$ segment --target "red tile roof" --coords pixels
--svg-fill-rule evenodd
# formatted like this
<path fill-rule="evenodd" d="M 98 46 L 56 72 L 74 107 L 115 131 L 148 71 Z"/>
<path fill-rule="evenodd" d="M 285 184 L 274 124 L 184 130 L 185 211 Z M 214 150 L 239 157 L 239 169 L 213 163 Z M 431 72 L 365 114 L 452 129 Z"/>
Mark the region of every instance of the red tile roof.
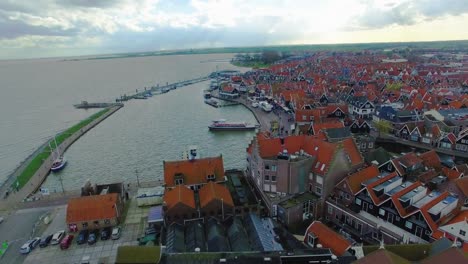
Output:
<path fill-rule="evenodd" d="M 86 221 L 93 221 L 98 220 L 111 219 L 117 216 L 117 212 L 115 207 L 118 200 L 118 194 L 114 193 L 109 194 L 101 195 L 84 196 L 77 198 L 71 198 L 68 202 L 66 221 L 68 223 L 74 223 Z"/>
<path fill-rule="evenodd" d="M 199 191 L 199 193 L 200 207 L 203 208 L 211 202 L 211 201 L 216 200 L 223 201 L 224 204 L 229 206 L 234 207 L 234 204 L 230 193 L 228 189 L 224 186 L 213 182 L 209 182 L 209 183 L 203 186 Z"/>
<path fill-rule="evenodd" d="M 361 190 L 361 183 L 365 181 L 378 176 L 379 175 L 379 171 L 377 166 L 373 165 L 352 174 L 345 178 L 345 181 L 347 181 L 350 188 L 353 193 L 354 194 L 355 194 Z"/>
<path fill-rule="evenodd" d="M 182 185 L 179 185 L 174 188 L 170 189 L 166 189 L 166 190 L 164 194 L 164 201 L 166 205 L 169 210 L 175 206 L 180 203 L 194 209 L 196 208 L 195 205 L 194 193 L 192 190 L 187 187 Z"/>
<path fill-rule="evenodd" d="M 307 243 L 307 237 L 309 233 L 314 234 L 318 240 L 318 244 L 321 244 L 325 248 L 329 248 L 336 256 L 341 256 L 351 247 L 351 243 L 343 237 L 319 221 L 315 221 L 307 228 L 304 239 L 304 242 Z"/>
<path fill-rule="evenodd" d="M 437 197 L 424 205 L 420 208 L 420 211 L 423 215 L 426 221 L 430 228 L 433 232 L 437 231 L 438 227 L 438 225 L 436 223 L 429 214 L 428 211 L 437 204 L 445 199 L 445 198 L 449 196 L 449 192 L 445 191 Z"/>
<path fill-rule="evenodd" d="M 344 140 L 343 141 L 343 145 L 345 152 L 349 155 L 351 162 L 352 166 L 355 166 L 364 162 L 363 158 L 358 149 L 355 143 L 353 138 L 349 138 Z"/>
<path fill-rule="evenodd" d="M 357 261 L 353 262 L 353 264 L 377 264 L 375 263 L 382 264 L 410 264 L 411 262 L 399 256 L 392 252 L 385 249 L 377 249 L 364 257 L 357 260 Z"/>
<path fill-rule="evenodd" d="M 171 187 L 175 186 L 175 176 L 179 174 L 183 174 L 183 184 L 188 185 L 201 184 L 207 182 L 207 175 L 214 174 L 216 178 L 215 181 L 222 181 L 224 178 L 224 169 L 222 156 L 213 157 L 191 160 L 169 161 L 164 161 L 164 177 L 165 183 L 167 187 Z"/>
<path fill-rule="evenodd" d="M 416 210 L 409 212 L 403 207 L 399 200 L 399 198 L 413 190 L 420 186 L 422 186 L 421 182 L 417 181 L 398 192 L 394 194 L 391 198 L 392 201 L 401 217 L 405 218 L 406 217 L 411 213 L 416 212 Z"/>
<path fill-rule="evenodd" d="M 380 197 L 377 196 L 373 190 L 374 187 L 388 180 L 398 176 L 397 172 L 393 172 L 393 173 L 388 174 L 374 182 L 371 183 L 366 186 L 366 189 L 375 205 L 379 205 L 385 200 L 381 200 Z"/>
<path fill-rule="evenodd" d="M 456 216 L 447 223 L 448 224 L 446 225 L 451 224 L 462 222 L 464 221 L 468 223 L 468 210 L 463 210 L 465 211 L 460 211 Z"/>
<path fill-rule="evenodd" d="M 465 196 L 466 197 L 468 197 L 468 177 L 463 177 L 463 178 L 455 180 L 455 182 L 457 186 L 460 190 Z"/>
<path fill-rule="evenodd" d="M 322 130 L 333 128 L 342 128 L 344 127 L 344 123 L 340 121 L 328 121 L 330 122 L 318 123 L 314 123 L 312 126 L 313 135 L 318 133 Z"/>
<path fill-rule="evenodd" d="M 446 176 L 451 180 L 454 180 L 460 178 L 460 177 L 462 173 L 459 172 L 455 170 L 447 168 L 448 167 L 444 167 L 443 166 L 442 171 L 445 175 Z"/>
<path fill-rule="evenodd" d="M 430 150 L 420 155 L 419 157 L 423 160 L 423 164 L 428 167 L 431 167 L 439 171 L 441 168 L 442 167 L 440 159 L 438 155 L 435 150 Z"/>

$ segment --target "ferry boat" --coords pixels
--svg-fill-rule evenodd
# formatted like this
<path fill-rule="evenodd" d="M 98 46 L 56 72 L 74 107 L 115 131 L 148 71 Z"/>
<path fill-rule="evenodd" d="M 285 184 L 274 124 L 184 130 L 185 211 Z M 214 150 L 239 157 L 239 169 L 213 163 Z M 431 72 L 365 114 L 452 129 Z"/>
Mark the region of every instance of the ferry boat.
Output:
<path fill-rule="evenodd" d="M 221 130 L 228 131 L 239 131 L 250 130 L 254 130 L 259 127 L 257 126 L 259 125 L 255 125 L 244 122 L 227 122 L 226 120 L 220 119 L 222 120 L 216 120 L 209 126 L 208 126 L 210 131 L 223 131 Z"/>

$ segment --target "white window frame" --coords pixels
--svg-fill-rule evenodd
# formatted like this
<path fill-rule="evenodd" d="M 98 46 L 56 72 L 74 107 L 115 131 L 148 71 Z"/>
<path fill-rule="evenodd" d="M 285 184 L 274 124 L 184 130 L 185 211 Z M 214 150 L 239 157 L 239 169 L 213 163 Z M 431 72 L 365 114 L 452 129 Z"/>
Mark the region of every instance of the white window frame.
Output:
<path fill-rule="evenodd" d="M 271 165 L 270 170 L 274 172 L 278 171 L 277 170 L 277 166 L 275 165 Z"/>
<path fill-rule="evenodd" d="M 328 205 L 328 210 L 327 208 L 328 214 L 333 214 L 333 207 L 329 206 Z"/>
<path fill-rule="evenodd" d="M 183 179 L 181 178 L 179 179 L 175 179 L 175 185 L 183 185 L 184 183 Z"/>
<path fill-rule="evenodd" d="M 381 216 L 385 216 L 385 209 L 384 211 L 381 207 L 379 210 L 379 215 Z"/>
<path fill-rule="evenodd" d="M 412 222 L 408 221 L 405 222 L 405 227 L 408 229 L 412 230 L 413 224 Z"/>
<path fill-rule="evenodd" d="M 316 186 L 316 193 L 320 195 L 321 197 L 322 193 L 322 188 L 320 186 Z"/>
<path fill-rule="evenodd" d="M 316 183 L 319 184 L 323 185 L 323 177 L 319 175 L 316 175 Z"/>
<path fill-rule="evenodd" d="M 356 198 L 355 201 L 356 204 L 361 206 L 362 204 L 362 200 L 358 198 Z"/>

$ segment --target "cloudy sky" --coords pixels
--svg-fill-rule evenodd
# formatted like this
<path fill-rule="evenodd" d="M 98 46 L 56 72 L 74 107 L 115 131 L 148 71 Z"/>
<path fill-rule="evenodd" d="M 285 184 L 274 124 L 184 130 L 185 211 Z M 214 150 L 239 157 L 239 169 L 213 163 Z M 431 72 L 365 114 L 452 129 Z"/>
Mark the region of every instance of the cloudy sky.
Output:
<path fill-rule="evenodd" d="M 0 0 L 0 59 L 58 56 L 66 56 L 123 52 L 163 50 L 208 47 L 301 44 L 378 42 L 447 40 L 468 39 L 468 0 L 290 0 L 92 0 Z"/>

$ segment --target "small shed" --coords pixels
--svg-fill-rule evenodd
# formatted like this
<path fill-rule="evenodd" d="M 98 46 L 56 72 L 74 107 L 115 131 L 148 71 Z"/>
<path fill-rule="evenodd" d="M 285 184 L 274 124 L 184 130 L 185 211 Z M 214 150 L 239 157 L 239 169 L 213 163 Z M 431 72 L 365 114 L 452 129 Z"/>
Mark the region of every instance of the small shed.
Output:
<path fill-rule="evenodd" d="M 138 206 L 142 206 L 159 205 L 163 203 L 164 189 L 164 187 L 160 186 L 152 188 L 142 188 L 138 189 L 137 198 L 136 196 L 137 204 Z"/>

